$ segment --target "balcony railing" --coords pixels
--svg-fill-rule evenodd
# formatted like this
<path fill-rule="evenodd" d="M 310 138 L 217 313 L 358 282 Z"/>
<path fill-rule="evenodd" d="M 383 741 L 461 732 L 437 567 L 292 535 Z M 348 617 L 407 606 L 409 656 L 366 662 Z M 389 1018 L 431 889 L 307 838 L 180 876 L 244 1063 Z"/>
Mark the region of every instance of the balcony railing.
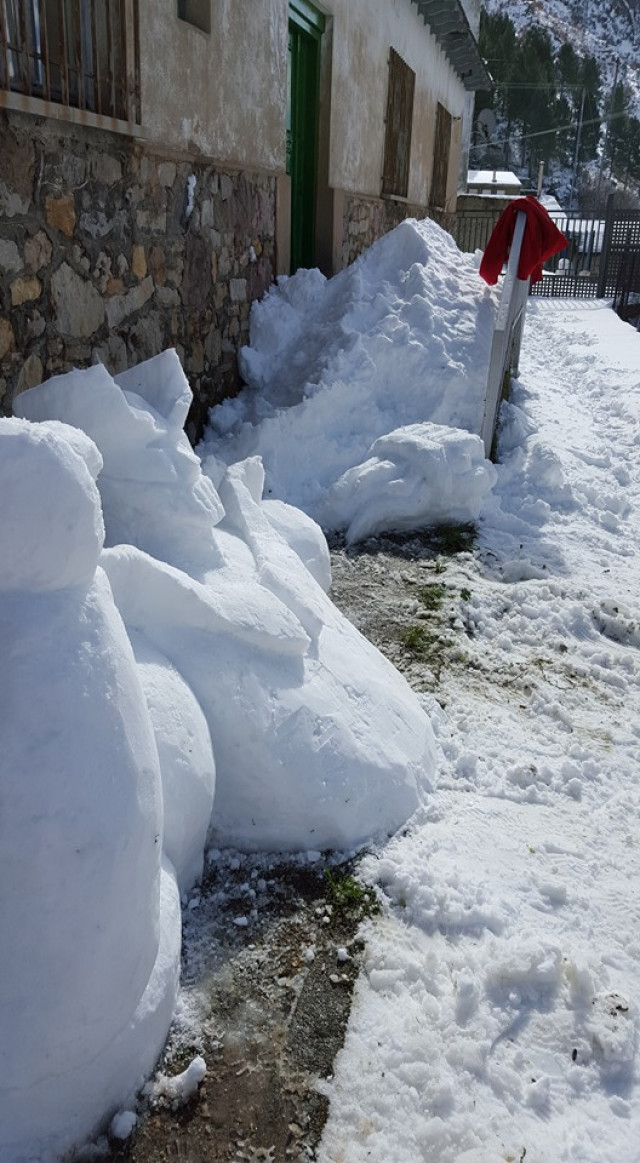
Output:
<path fill-rule="evenodd" d="M 140 67 L 138 25 L 138 0 L 0 0 L 0 97 L 6 94 L 1 104 L 11 107 L 38 110 L 32 103 L 41 101 L 88 114 L 88 122 L 104 118 L 140 125 Z"/>

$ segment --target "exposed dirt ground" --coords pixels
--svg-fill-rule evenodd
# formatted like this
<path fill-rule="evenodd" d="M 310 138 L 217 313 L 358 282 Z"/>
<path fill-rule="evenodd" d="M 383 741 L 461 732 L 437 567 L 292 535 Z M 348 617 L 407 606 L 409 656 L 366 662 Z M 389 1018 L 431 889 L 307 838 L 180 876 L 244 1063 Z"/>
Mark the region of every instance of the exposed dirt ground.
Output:
<path fill-rule="evenodd" d="M 206 1061 L 208 1071 L 197 1095 L 177 1109 L 153 1093 L 142 1101 L 138 1127 L 124 1143 L 103 1141 L 84 1157 L 102 1157 L 114 1163 L 158 1163 L 180 1160 L 190 1163 L 300 1163 L 314 1159 L 328 1110 L 320 1083 L 331 1075 L 335 1056 L 342 1045 L 362 949 L 357 933 L 362 918 L 378 908 L 377 898 L 357 883 L 357 866 L 325 854 L 286 863 L 233 853 L 211 853 L 203 883 L 184 911 L 182 1002 L 160 1069 L 165 1075 L 176 1075 L 199 1053 Z M 378 538 L 348 550 L 338 539 L 332 543 L 333 599 L 352 621 L 400 668 L 417 690 L 434 690 L 453 644 L 446 635 L 452 616 L 445 578 L 447 556 L 471 550 L 472 532 L 443 530 L 430 535 Z"/>

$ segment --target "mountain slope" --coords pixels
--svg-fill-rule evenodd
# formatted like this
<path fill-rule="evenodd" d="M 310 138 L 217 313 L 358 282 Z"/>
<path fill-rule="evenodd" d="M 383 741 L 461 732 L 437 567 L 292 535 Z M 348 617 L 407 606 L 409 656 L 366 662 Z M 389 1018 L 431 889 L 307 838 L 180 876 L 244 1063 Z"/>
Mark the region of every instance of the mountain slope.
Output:
<path fill-rule="evenodd" d="M 484 0 L 484 8 L 491 14 L 500 13 L 509 17 L 519 31 L 536 23 L 548 31 L 556 48 L 565 42 L 570 44 L 582 55 L 595 56 L 601 69 L 605 93 L 610 92 L 614 81 L 616 60 L 620 60 L 618 80 L 624 82 L 631 92 L 635 116 L 640 115 L 640 0 Z"/>

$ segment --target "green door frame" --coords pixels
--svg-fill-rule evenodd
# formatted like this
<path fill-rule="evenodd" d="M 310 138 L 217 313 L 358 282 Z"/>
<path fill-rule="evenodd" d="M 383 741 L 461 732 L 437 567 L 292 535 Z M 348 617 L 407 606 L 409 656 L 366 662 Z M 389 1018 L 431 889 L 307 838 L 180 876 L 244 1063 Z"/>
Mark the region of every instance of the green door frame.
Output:
<path fill-rule="evenodd" d="M 315 265 L 315 214 L 317 163 L 318 110 L 320 63 L 320 42 L 325 26 L 325 17 L 305 0 L 289 0 L 287 100 L 287 172 L 291 178 L 291 271 Z"/>

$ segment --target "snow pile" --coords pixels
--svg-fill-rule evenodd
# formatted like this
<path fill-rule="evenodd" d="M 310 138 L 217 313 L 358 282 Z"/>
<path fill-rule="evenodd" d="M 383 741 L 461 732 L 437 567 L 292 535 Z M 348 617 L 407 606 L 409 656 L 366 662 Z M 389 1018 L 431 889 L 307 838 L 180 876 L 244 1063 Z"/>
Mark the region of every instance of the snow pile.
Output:
<path fill-rule="evenodd" d="M 177 991 L 180 944 L 179 898 L 172 870 L 161 865 L 162 807 L 158 755 L 132 650 L 103 571 L 97 566 L 104 532 L 95 478 L 101 463 L 96 447 L 83 435 L 59 424 L 34 426 L 18 419 L 0 421 L 0 486 L 10 501 L 0 517 L 0 653 L 3 659 L 0 843 L 0 928 L 3 964 L 0 980 L 0 1024 L 4 1070 L 0 1095 L 1 1159 L 12 1161 L 59 1152 L 92 1131 L 98 1119 L 137 1089 L 152 1066 L 164 1042 Z"/>
<path fill-rule="evenodd" d="M 477 469 L 470 478 L 465 455 L 458 455 L 440 426 L 480 433 L 495 309 L 495 295 L 478 280 L 475 258 L 461 253 L 450 236 L 432 221 L 407 220 L 372 246 L 357 262 L 328 281 L 315 269 L 282 279 L 251 312 L 251 346 L 241 351 L 241 369 L 249 386 L 236 398 L 214 408 L 201 450 L 206 472 L 208 452 L 228 463 L 259 454 L 266 471 L 266 495 L 298 506 L 327 528 L 358 527 L 356 490 L 367 493 L 362 529 L 399 528 L 456 520 L 462 510 L 464 520 L 470 519 L 492 479 L 490 467 L 483 473 L 477 451 L 471 454 Z M 434 486 L 433 466 L 439 455 L 446 463 L 452 492 L 448 507 L 446 489 Z M 390 457 L 395 468 L 372 469 L 370 462 L 381 437 L 392 443 L 379 451 L 383 461 Z M 387 506 L 383 490 L 375 513 L 375 494 L 389 484 L 394 495 Z M 414 441 L 412 451 L 404 431 L 410 427 Z M 470 451 L 460 435 L 460 450 Z M 471 484 L 467 505 L 460 505 Z M 463 480 L 455 479 L 459 463 Z"/>
<path fill-rule="evenodd" d="M 118 606 L 141 661 L 154 717 L 172 737 L 159 739 L 162 767 L 171 767 L 182 746 L 178 722 L 170 723 L 165 710 L 176 696 L 176 671 L 194 694 L 210 732 L 216 764 L 215 808 L 211 821 L 214 842 L 242 847 L 282 850 L 357 846 L 376 833 L 394 831 L 422 801 L 434 769 L 434 747 L 429 721 L 405 681 L 335 608 L 301 558 L 308 557 L 326 585 L 328 569 L 307 517 L 301 516 L 292 549 L 279 530 L 297 526 L 291 510 L 279 507 L 275 525 L 262 501 L 264 475 L 256 457 L 227 469 L 217 462 L 208 467 L 218 486 L 203 474 L 181 428 L 188 405 L 188 389 L 175 352 L 167 352 L 113 381 L 103 367 L 58 377 L 17 397 L 17 408 L 30 419 L 57 419 L 79 424 L 99 447 L 105 464 L 99 478 L 109 548 L 101 557 Z M 165 828 L 173 858 L 187 870 L 195 866 L 203 834 L 178 858 L 172 846 L 180 833 L 193 836 L 192 825 L 211 789 L 203 727 L 190 718 L 201 745 L 189 754 L 189 779 L 177 777 L 184 808 L 179 826 L 169 820 Z M 173 802 L 179 798 L 169 786 L 165 797 Z M 157 694 L 166 677 L 165 697 Z"/>
<path fill-rule="evenodd" d="M 2 517 L 0 642 L 7 667 L 2 763 L 0 934 L 4 957 L 0 996 L 3 1059 L 11 1071 L 0 1091 L 1 1160 L 46 1159 L 88 1135 L 101 1119 L 122 1109 L 151 1069 L 166 1036 L 176 996 L 180 946 L 180 895 L 201 876 L 206 837 L 247 848 L 288 849 L 357 846 L 373 834 L 393 832 L 426 797 L 435 764 L 435 745 L 428 717 L 400 674 L 337 612 L 324 591 L 330 583 L 328 549 L 317 525 L 285 504 L 261 502 L 265 476 L 257 458 L 235 466 L 209 465 L 218 485 L 203 474 L 182 430 L 190 395 L 176 355 L 170 351 L 114 381 L 101 366 L 59 377 L 22 394 L 15 403 L 24 418 L 0 421 L 0 482 L 13 501 Z M 203 1077 L 200 1059 L 183 1079 L 183 1100 Z M 126 1117 L 113 1133 L 128 1130 Z"/>

